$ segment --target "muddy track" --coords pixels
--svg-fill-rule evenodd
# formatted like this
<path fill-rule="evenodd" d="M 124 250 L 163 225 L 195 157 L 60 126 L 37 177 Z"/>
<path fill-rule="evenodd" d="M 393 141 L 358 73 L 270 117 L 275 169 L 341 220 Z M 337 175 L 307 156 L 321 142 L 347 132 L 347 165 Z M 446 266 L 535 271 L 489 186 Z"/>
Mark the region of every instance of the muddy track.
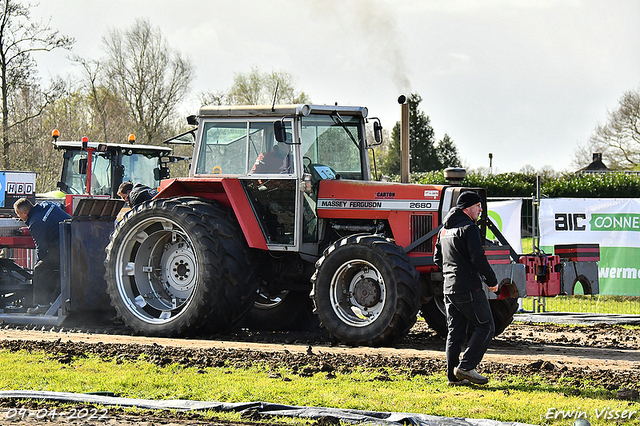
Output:
<path fill-rule="evenodd" d="M 329 370 L 347 372 L 358 365 L 370 368 L 400 367 L 408 372 L 422 371 L 424 375 L 443 370 L 444 362 L 444 340 L 438 336 L 423 322 L 417 322 L 406 338 L 389 348 L 356 348 L 340 345 L 328 338 L 322 331 L 304 332 L 253 332 L 249 330 L 239 330 L 228 334 L 187 339 L 169 339 L 134 336 L 126 329 L 117 325 L 106 327 L 83 327 L 17 326 L 5 325 L 0 328 L 0 348 L 13 351 L 22 349 L 47 351 L 53 354 L 62 362 L 70 362 L 73 357 L 82 357 L 91 354 L 104 359 L 134 359 L 145 352 L 153 363 L 164 365 L 175 362 L 185 366 L 202 367 L 221 365 L 228 360 L 241 367 L 257 362 L 275 363 L 286 366 L 296 373 L 306 366 L 309 373 Z M 481 369 L 489 374 L 500 377 L 507 373 L 529 374 L 536 369 L 551 380 L 566 375 L 570 368 L 580 377 L 598 378 L 600 370 L 617 376 L 606 380 L 607 387 L 612 388 L 611 382 L 622 386 L 640 383 L 640 330 L 605 324 L 585 326 L 572 326 L 532 323 L 510 325 L 491 345 Z"/>
<path fill-rule="evenodd" d="M 371 369 L 373 380 L 388 380 L 388 368 L 407 377 L 440 373 L 444 370 L 444 341 L 422 322 L 418 322 L 406 338 L 391 348 L 346 347 L 332 342 L 323 332 L 255 332 L 240 330 L 229 334 L 190 339 L 163 339 L 122 334 L 124 330 L 119 326 L 88 328 L 65 327 L 3 326 L 0 330 L 0 349 L 12 351 L 23 350 L 48 352 L 62 364 L 72 363 L 74 358 L 92 355 L 105 360 L 134 360 L 144 353 L 158 367 L 174 363 L 189 367 L 201 368 L 230 365 L 241 369 L 256 364 L 266 365 L 275 369 L 285 367 L 292 375 L 307 376 L 319 373 L 329 376 L 339 373 L 347 373 L 361 367 Z M 585 326 L 563 326 L 551 324 L 526 323 L 512 325 L 495 339 L 479 369 L 494 379 L 504 378 L 508 375 L 528 376 L 537 375 L 543 380 L 552 383 L 561 378 L 571 378 L 571 392 L 579 393 L 583 383 L 602 387 L 611 391 L 613 396 L 617 392 L 631 390 L 624 398 L 636 399 L 640 381 L 640 331 L 619 326 L 600 324 Z"/>

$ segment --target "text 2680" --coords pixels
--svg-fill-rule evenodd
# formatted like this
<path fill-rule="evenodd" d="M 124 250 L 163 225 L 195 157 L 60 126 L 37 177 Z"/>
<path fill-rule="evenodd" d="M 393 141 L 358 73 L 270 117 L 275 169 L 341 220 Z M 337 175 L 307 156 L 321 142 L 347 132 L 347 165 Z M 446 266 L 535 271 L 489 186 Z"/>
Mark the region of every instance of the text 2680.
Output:
<path fill-rule="evenodd" d="M 410 202 L 409 204 L 409 208 L 412 209 L 430 209 L 432 206 L 432 204 L 428 202 Z"/>

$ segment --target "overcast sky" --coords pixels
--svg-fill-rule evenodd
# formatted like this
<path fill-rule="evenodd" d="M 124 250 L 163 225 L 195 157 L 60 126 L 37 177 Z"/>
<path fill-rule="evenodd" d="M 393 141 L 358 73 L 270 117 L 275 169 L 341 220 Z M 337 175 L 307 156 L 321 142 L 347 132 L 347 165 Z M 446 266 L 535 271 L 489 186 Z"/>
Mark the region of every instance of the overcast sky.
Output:
<path fill-rule="evenodd" d="M 489 167 L 488 153 L 493 153 L 493 172 L 518 171 L 527 164 L 538 170 L 549 166 L 558 171 L 570 171 L 577 146 L 585 144 L 596 125 L 604 122 L 625 91 L 640 88 L 640 0 L 490 0 L 186 0 L 44 0 L 32 12 L 33 18 L 51 19 L 51 26 L 76 39 L 74 53 L 94 60 L 103 56 L 101 40 L 109 28 L 126 29 L 138 18 L 145 18 L 160 29 L 170 45 L 189 57 L 197 68 L 193 92 L 228 90 L 236 73 L 246 73 L 256 66 L 262 71 L 286 71 L 296 78 L 297 87 L 307 93 L 313 103 L 367 106 L 370 116 L 380 116 L 384 127 L 390 130 L 400 118 L 399 94 L 418 93 L 423 99 L 420 108 L 429 118 L 439 140 L 446 133 L 453 139 L 466 168 Z M 41 77 L 46 81 L 51 76 L 77 72 L 64 51 L 37 56 Z M 185 116 L 197 112 L 194 100 L 183 107 Z"/>

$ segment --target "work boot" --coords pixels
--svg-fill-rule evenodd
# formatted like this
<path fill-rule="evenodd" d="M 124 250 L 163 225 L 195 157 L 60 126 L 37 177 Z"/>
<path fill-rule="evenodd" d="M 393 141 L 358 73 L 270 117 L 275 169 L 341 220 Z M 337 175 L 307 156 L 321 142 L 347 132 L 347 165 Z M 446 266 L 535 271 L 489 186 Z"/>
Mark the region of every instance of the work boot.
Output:
<path fill-rule="evenodd" d="M 449 385 L 447 386 L 467 386 L 471 384 L 471 382 L 470 381 L 466 379 L 461 379 L 463 380 L 449 380 L 447 384 Z"/>
<path fill-rule="evenodd" d="M 474 370 L 476 369 L 469 370 L 465 370 L 458 368 L 454 368 L 454 374 L 458 379 L 462 380 L 466 379 L 473 383 L 482 385 L 488 383 L 488 378 L 481 375 Z"/>
<path fill-rule="evenodd" d="M 48 305 L 37 305 L 34 307 L 28 308 L 26 312 L 29 315 L 38 315 L 45 314 L 48 310 L 50 306 Z"/>

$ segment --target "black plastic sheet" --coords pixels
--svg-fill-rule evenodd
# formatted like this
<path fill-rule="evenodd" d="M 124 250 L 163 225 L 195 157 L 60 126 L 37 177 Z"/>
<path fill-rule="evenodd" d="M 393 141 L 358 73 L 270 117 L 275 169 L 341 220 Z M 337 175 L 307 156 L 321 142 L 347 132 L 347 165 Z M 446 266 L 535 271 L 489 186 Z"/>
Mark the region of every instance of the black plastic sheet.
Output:
<path fill-rule="evenodd" d="M 43 400 L 71 403 L 81 403 L 108 406 L 133 407 L 145 409 L 205 410 L 236 412 L 250 412 L 265 416 L 276 416 L 313 419 L 318 419 L 330 417 L 349 423 L 391 426 L 392 425 L 415 425 L 419 426 L 444 425 L 467 426 L 528 426 L 524 423 L 512 422 L 502 422 L 486 419 L 452 418 L 413 413 L 380 412 L 320 407 L 308 407 L 292 406 L 262 402 L 253 402 L 231 403 L 204 401 L 178 400 L 152 400 L 125 398 L 115 396 L 43 391 L 8 390 L 0 392 L 0 398 Z"/>

